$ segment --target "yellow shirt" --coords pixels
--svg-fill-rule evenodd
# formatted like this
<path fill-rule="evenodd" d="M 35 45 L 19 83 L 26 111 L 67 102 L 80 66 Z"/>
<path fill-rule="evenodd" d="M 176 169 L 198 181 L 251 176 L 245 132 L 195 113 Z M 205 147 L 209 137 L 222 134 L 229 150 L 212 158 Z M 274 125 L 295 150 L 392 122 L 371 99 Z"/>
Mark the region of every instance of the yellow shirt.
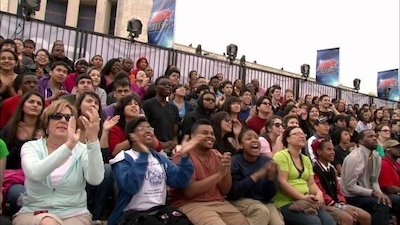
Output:
<path fill-rule="evenodd" d="M 304 171 L 300 174 L 295 165 L 289 153 L 288 148 L 278 152 L 273 157 L 274 161 L 278 164 L 280 171 L 288 172 L 288 183 L 298 191 L 303 194 L 309 193 L 309 189 L 307 181 L 309 177 L 314 175 L 311 160 L 306 155 L 301 155 L 304 167 Z M 293 198 L 289 196 L 279 187 L 278 193 L 273 197 L 274 204 L 279 208 L 286 205 L 291 203 L 293 200 Z"/>

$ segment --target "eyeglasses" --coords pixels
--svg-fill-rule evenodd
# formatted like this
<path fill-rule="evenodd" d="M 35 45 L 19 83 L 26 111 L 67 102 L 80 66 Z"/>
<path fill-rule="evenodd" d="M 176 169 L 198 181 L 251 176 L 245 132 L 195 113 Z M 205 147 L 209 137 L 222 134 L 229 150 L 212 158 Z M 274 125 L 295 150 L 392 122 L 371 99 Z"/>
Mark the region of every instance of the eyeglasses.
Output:
<path fill-rule="evenodd" d="M 215 101 L 217 100 L 213 98 L 203 98 L 203 100 L 208 101 L 216 102 Z"/>
<path fill-rule="evenodd" d="M 69 121 L 72 116 L 71 114 L 64 114 L 60 113 L 56 113 L 51 115 L 50 114 L 49 119 L 58 120 L 62 120 L 60 119 L 65 118 L 66 121 Z"/>
<path fill-rule="evenodd" d="M 157 85 L 163 86 L 167 86 L 172 87 L 172 84 L 170 83 L 158 83 Z"/>
<path fill-rule="evenodd" d="M 232 119 L 228 117 L 224 118 L 223 120 L 228 123 L 233 121 L 232 120 Z"/>
<path fill-rule="evenodd" d="M 136 131 L 141 132 L 149 132 L 147 131 L 151 132 L 154 132 L 154 128 L 150 126 L 139 126 L 141 127 L 137 127 L 136 130 Z"/>
<path fill-rule="evenodd" d="M 267 105 L 271 105 L 269 106 L 273 105 L 269 102 L 263 102 L 260 104 Z"/>
<path fill-rule="evenodd" d="M 284 128 L 284 125 L 281 123 L 274 123 L 274 126 L 277 128 L 281 127 Z"/>
<path fill-rule="evenodd" d="M 308 137 L 306 136 L 308 135 L 303 132 L 297 132 L 290 134 L 290 136 L 294 135 L 297 136 L 301 136 Z"/>
<path fill-rule="evenodd" d="M 389 130 L 379 130 L 382 132 L 392 132 Z"/>

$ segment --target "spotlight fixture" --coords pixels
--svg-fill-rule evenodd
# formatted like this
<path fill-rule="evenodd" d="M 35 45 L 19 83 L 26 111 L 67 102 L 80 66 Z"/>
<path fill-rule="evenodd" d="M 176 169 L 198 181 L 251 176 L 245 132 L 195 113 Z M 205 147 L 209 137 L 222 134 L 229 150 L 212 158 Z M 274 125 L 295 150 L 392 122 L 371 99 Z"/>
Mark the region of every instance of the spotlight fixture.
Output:
<path fill-rule="evenodd" d="M 386 100 L 388 100 L 390 95 L 391 88 L 389 87 L 385 87 L 384 89 L 384 93 L 383 98 Z"/>
<path fill-rule="evenodd" d="M 23 16 L 28 20 L 34 16 L 36 11 L 39 11 L 40 9 L 41 0 L 21 0 L 21 4 Z"/>
<path fill-rule="evenodd" d="M 199 44 L 196 48 L 195 52 L 197 52 L 195 53 L 201 55 L 202 53 L 202 46 Z"/>
<path fill-rule="evenodd" d="M 142 28 L 143 26 L 141 21 L 137 19 L 134 18 L 128 21 L 127 30 L 129 33 L 128 37 L 132 43 L 133 41 L 134 43 L 134 39 L 139 37 L 139 36 L 142 32 Z"/>
<path fill-rule="evenodd" d="M 227 46 L 227 50 L 226 55 L 227 53 L 227 58 L 232 64 L 234 60 L 235 60 L 237 56 L 238 46 L 234 44 L 231 44 Z"/>
<path fill-rule="evenodd" d="M 240 65 L 243 66 L 246 64 L 246 59 L 245 55 L 241 55 L 243 56 L 240 58 Z"/>
<path fill-rule="evenodd" d="M 360 86 L 361 80 L 357 78 L 353 80 L 353 84 L 354 88 L 357 92 L 360 90 Z"/>
<path fill-rule="evenodd" d="M 303 64 L 301 67 L 301 73 L 303 77 L 308 78 L 310 74 L 310 65 L 308 64 Z"/>

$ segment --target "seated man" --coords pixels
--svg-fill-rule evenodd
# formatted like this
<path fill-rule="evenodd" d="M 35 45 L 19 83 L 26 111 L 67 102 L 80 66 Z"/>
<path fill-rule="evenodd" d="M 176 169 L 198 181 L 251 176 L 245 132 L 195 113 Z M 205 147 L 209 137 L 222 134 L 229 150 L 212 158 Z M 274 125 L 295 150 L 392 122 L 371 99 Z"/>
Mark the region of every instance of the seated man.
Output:
<path fill-rule="evenodd" d="M 347 204 L 345 198 L 340 190 L 340 184 L 337 178 L 337 173 L 331 163 L 334 159 L 335 155 L 334 147 L 332 143 L 329 139 L 322 138 L 320 139 L 316 139 L 312 144 L 312 148 L 316 157 L 316 161 L 313 168 L 315 174 L 314 177 L 316 183 L 321 191 L 322 191 L 326 207 L 326 211 L 332 215 L 339 224 L 344 225 L 352 225 L 356 222 L 361 225 L 371 225 L 371 216 L 364 210 L 354 206 Z"/>
<path fill-rule="evenodd" d="M 214 133 L 209 121 L 202 119 L 193 124 L 191 134 L 191 138 L 200 141 L 198 143 L 189 154 L 189 158 L 192 160 L 194 167 L 194 172 L 188 187 L 183 189 L 176 189 L 172 191 L 171 205 L 178 208 L 189 217 L 194 224 L 216 224 L 220 225 L 229 224 L 248 224 L 245 217 L 234 206 L 223 198 L 231 189 L 232 182 L 230 166 L 231 162 L 230 153 L 226 152 L 223 156 L 216 150 L 212 149 L 215 141 Z M 174 161 L 178 161 L 180 157 L 179 155 L 174 155 Z"/>
<path fill-rule="evenodd" d="M 84 73 L 84 74 L 79 75 L 76 79 L 75 84 L 76 90 L 76 94 L 71 94 L 62 96 L 61 98 L 65 99 L 71 103 L 71 104 L 75 105 L 76 100 L 79 98 L 80 94 L 84 93 L 85 92 L 93 92 L 93 83 L 92 79 L 89 75 Z"/>
<path fill-rule="evenodd" d="M 382 145 L 385 151 L 385 155 L 382 159 L 381 174 L 380 172 L 379 183 L 381 188 L 384 193 L 387 194 L 392 201 L 394 206 L 399 206 L 400 202 L 400 165 L 397 161 L 400 157 L 400 143 L 395 140 L 389 140 Z M 398 221 L 397 224 L 400 224 L 400 210 L 397 207 L 397 212 L 395 207 L 391 210 L 398 213 L 396 216 Z"/>
<path fill-rule="evenodd" d="M 373 225 L 388 225 L 390 218 L 390 207 L 392 207 L 391 200 L 381 190 L 379 186 L 378 181 L 381 165 L 381 160 L 378 154 L 375 150 L 377 146 L 377 138 L 375 132 L 369 128 L 359 133 L 359 138 L 360 146 L 349 154 L 345 159 L 342 166 L 341 184 L 341 190 L 346 197 L 346 201 L 350 204 L 361 208 L 367 211 L 371 214 Z"/>
<path fill-rule="evenodd" d="M 129 141 L 131 146 L 130 150 L 119 152 L 114 159 L 110 160 L 119 190 L 117 202 L 115 207 L 108 221 L 108 225 L 122 225 L 134 224 L 133 221 L 141 215 L 148 215 L 155 214 L 160 211 L 166 209 L 167 185 L 176 188 L 184 188 L 188 185 L 193 172 L 193 166 L 187 154 L 198 143 L 194 140 L 185 144 L 177 154 L 181 156 L 179 166 L 174 165 L 170 160 L 152 149 L 154 137 L 154 129 L 150 126 L 145 117 L 139 116 L 127 123 L 125 129 L 126 137 Z M 149 224 L 163 224 L 172 225 L 172 218 L 158 218 L 164 220 L 160 223 L 145 221 Z M 182 217 L 182 213 L 172 213 L 171 217 Z M 186 224 L 190 224 L 189 220 Z"/>
<path fill-rule="evenodd" d="M 57 100 L 63 95 L 68 94 L 68 93 L 63 85 L 65 81 L 67 74 L 68 69 L 68 65 L 63 62 L 59 61 L 55 61 L 51 66 L 50 76 L 46 76 L 40 79 L 39 82 L 39 92 L 44 99 L 49 103 L 53 101 Z"/>

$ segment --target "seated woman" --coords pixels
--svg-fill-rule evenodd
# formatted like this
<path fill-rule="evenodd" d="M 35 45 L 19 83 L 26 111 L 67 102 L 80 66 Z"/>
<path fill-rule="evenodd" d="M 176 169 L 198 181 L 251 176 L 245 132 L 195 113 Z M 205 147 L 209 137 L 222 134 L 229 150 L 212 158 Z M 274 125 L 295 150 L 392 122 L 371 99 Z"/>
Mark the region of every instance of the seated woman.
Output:
<path fill-rule="evenodd" d="M 286 149 L 278 152 L 274 155 L 274 161 L 279 165 L 279 172 L 278 179 L 280 186 L 278 192 L 273 198 L 274 203 L 281 211 L 286 225 L 332 225 L 336 224 L 335 220 L 322 208 L 321 208 L 324 204 L 323 194 L 314 181 L 314 175 L 310 158 L 308 156 L 301 154 L 301 150 L 305 146 L 306 140 L 305 134 L 300 127 L 288 127 L 283 134 L 282 142 Z"/>
<path fill-rule="evenodd" d="M 237 153 L 238 136 L 242 130 L 242 126 L 239 120 L 233 121 L 230 116 L 227 112 L 218 112 L 212 116 L 210 123 L 211 122 L 216 139 L 214 145 L 214 149 L 216 149 L 223 154 L 225 152 L 230 152 L 232 155 Z"/>
<path fill-rule="evenodd" d="M 260 152 L 261 154 L 272 158 L 275 153 L 283 149 L 282 139 L 282 135 L 285 129 L 284 128 L 281 117 L 277 116 L 272 116 L 268 121 L 267 119 L 265 126 L 265 131 L 267 132 L 263 132 L 259 137 L 259 138 L 261 145 Z"/>
<path fill-rule="evenodd" d="M 102 182 L 104 175 L 104 169 L 99 141 L 97 136 L 100 128 L 100 119 L 98 114 L 94 111 L 88 113 L 88 118 L 83 116 L 79 117 L 86 131 L 85 136 L 86 143 L 79 142 L 81 129 L 77 129 L 77 112 L 75 107 L 65 100 L 58 100 L 46 108 L 43 113 L 41 125 L 45 131 L 45 137 L 38 140 L 31 141 L 24 144 L 21 150 L 21 155 L 22 167 L 25 174 L 25 185 L 27 192 L 23 199 L 23 206 L 19 212 L 14 216 L 13 225 L 40 224 L 86 225 L 91 225 L 91 216 L 87 208 L 87 202 L 85 188 L 87 182 L 93 185 L 97 185 Z"/>
<path fill-rule="evenodd" d="M 131 82 L 131 87 L 132 91 L 138 95 L 141 101 L 142 100 L 143 100 L 148 87 L 149 77 L 148 79 L 145 72 L 140 70 L 140 71 L 137 72 L 134 82 Z"/>
<path fill-rule="evenodd" d="M 3 185 L 3 193 L 6 198 L 10 204 L 7 214 L 11 216 L 17 212 L 22 205 L 19 203 L 18 199 L 20 198 L 21 194 L 25 192 L 24 181 L 24 174 L 21 165 L 21 149 L 24 143 L 31 140 L 39 138 L 42 134 L 40 127 L 40 115 L 42 114 L 44 106 L 44 100 L 38 92 L 28 92 L 24 95 L 23 95 L 13 117 L 2 131 L 1 136 L 8 148 L 9 154 L 7 158 L 7 164 L 5 174 L 5 179 Z"/>
<path fill-rule="evenodd" d="M 112 118 L 107 118 L 104 122 L 104 124 L 101 124 L 98 136 L 100 140 L 100 146 L 102 151 L 104 167 L 105 171 L 104 178 L 100 185 L 95 186 L 88 184 L 86 188 L 89 202 L 88 207 L 93 216 L 93 221 L 99 221 L 104 207 L 108 199 L 109 193 L 111 192 L 113 181 L 112 171 L 110 166 L 108 163 L 109 158 L 108 143 L 108 137 L 110 129 L 118 122 L 120 116 L 115 116 Z M 101 114 L 102 110 L 99 97 L 96 93 L 92 92 L 82 92 L 79 96 L 76 102 L 76 107 L 78 110 L 78 116 L 83 116 L 89 119 L 89 113 L 96 114 Z M 77 121 L 80 128 L 80 142 L 85 143 L 86 130 L 84 126 L 81 121 Z"/>
<path fill-rule="evenodd" d="M 137 95 L 129 95 L 120 99 L 116 107 L 116 115 L 121 116 L 117 124 L 111 128 L 108 138 L 109 138 L 109 152 L 111 157 L 116 156 L 120 151 L 129 149 L 130 147 L 129 141 L 125 137 L 125 132 L 124 130 L 126 123 L 134 119 L 140 115 L 142 110 L 140 101 Z M 158 151 L 162 150 L 161 149 L 158 139 L 154 135 L 154 142 L 153 147 Z"/>
<path fill-rule="evenodd" d="M 127 123 L 125 128 L 126 138 L 129 142 L 131 149 L 126 151 L 121 151 L 114 159 L 110 160 L 119 191 L 117 202 L 115 207 L 108 221 L 109 225 L 120 225 L 131 224 L 139 214 L 143 214 L 147 215 L 166 208 L 167 186 L 177 188 L 184 188 L 189 184 L 193 171 L 193 166 L 188 156 L 188 152 L 199 142 L 195 140 L 184 143 L 181 148 L 176 154 L 181 155 L 181 160 L 178 166 L 162 155 L 153 150 L 152 146 L 154 142 L 154 129 L 150 126 L 145 117 L 139 116 Z M 163 218 L 164 222 L 158 221 L 161 224 L 172 224 L 172 218 Z M 183 216 L 175 213 L 167 216 Z M 159 223 L 152 222 L 155 225 Z"/>
<path fill-rule="evenodd" d="M 228 195 L 228 199 L 230 199 L 232 204 L 247 218 L 249 224 L 254 225 L 262 224 L 271 225 L 283 225 L 284 223 L 281 215 L 271 201 L 272 197 L 276 194 L 278 185 L 276 180 L 277 174 L 277 167 L 271 158 L 261 155 L 260 150 L 261 144 L 256 133 L 252 130 L 248 129 L 243 131 L 239 136 L 239 144 L 241 148 L 241 153 L 232 157 L 231 173 L 232 175 L 232 187 Z"/>
<path fill-rule="evenodd" d="M 334 147 L 331 141 L 327 139 L 322 138 L 320 139 L 316 139 L 312 144 L 313 151 L 317 159 L 314 165 L 314 178 L 316 183 L 320 189 L 322 191 L 326 207 L 326 211 L 330 213 L 334 217 L 338 224 L 345 225 L 351 225 L 355 224 L 366 225 L 371 225 L 371 217 L 369 213 L 362 209 L 351 205 L 346 204 L 345 198 L 340 189 L 340 185 L 337 178 L 337 174 L 334 168 L 330 163 L 333 162 L 335 155 Z"/>

